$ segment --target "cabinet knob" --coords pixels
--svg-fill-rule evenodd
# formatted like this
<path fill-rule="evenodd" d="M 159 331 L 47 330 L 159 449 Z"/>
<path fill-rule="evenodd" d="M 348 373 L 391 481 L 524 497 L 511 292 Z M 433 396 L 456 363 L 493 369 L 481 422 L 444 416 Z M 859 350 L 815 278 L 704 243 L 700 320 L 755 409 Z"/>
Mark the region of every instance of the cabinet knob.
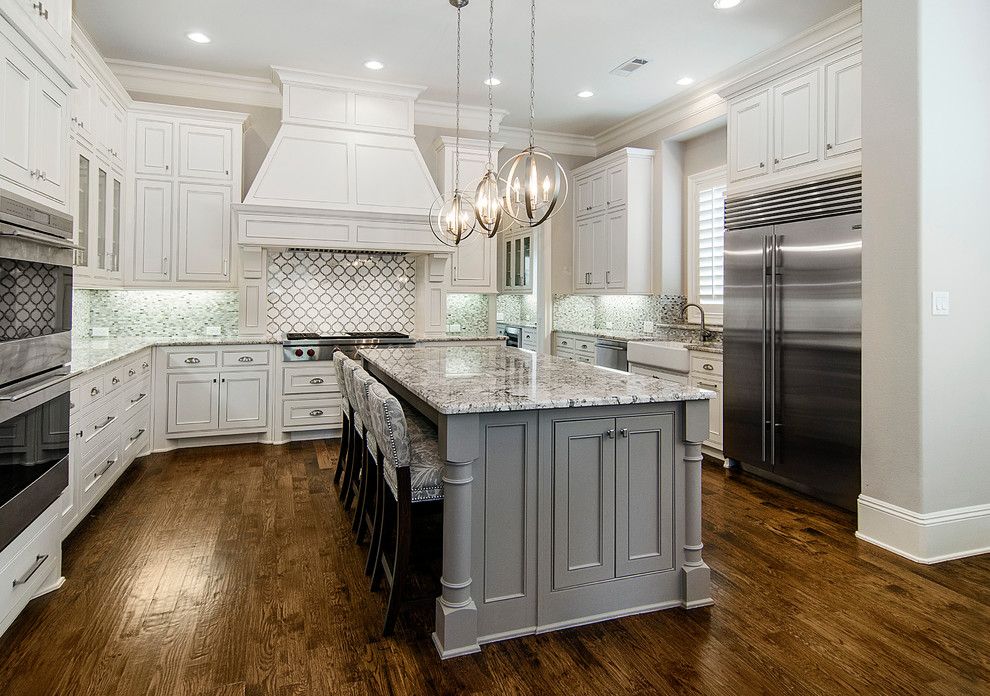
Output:
<path fill-rule="evenodd" d="M 112 384 L 119 384 L 120 380 L 119 378 L 115 376 L 115 377 L 112 378 Z"/>
<path fill-rule="evenodd" d="M 619 432 L 620 436 L 624 438 L 628 436 L 628 429 L 626 428 L 622 428 Z"/>
<path fill-rule="evenodd" d="M 825 147 L 826 150 L 831 150 L 833 149 L 833 145 L 829 143 L 827 143 Z"/>
<path fill-rule="evenodd" d="M 765 163 L 763 162 L 762 161 L 759 165 L 760 168 L 765 168 Z"/>
<path fill-rule="evenodd" d="M 779 164 L 780 162 L 781 161 L 777 158 L 774 158 L 774 164 Z"/>
<path fill-rule="evenodd" d="M 605 435 L 610 439 L 614 439 L 615 435 L 615 430 L 614 428 L 606 431 Z"/>
<path fill-rule="evenodd" d="M 90 392 L 91 396 L 95 396 L 99 394 L 100 392 L 99 388 L 93 387 Z"/>
<path fill-rule="evenodd" d="M 137 372 L 133 369 L 129 369 L 128 372 L 128 376 L 134 376 L 136 373 Z"/>
<path fill-rule="evenodd" d="M 169 166 L 167 163 L 164 168 L 165 168 L 165 171 L 169 171 Z"/>

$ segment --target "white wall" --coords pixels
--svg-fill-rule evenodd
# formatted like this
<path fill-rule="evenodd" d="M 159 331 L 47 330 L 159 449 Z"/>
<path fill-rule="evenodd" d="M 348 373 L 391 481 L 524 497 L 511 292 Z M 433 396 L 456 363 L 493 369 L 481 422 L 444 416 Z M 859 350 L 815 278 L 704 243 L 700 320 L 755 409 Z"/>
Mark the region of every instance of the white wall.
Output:
<path fill-rule="evenodd" d="M 688 200 L 689 193 L 687 181 L 690 176 L 716 168 L 727 166 L 727 127 L 721 126 L 683 142 L 682 192 L 681 199 L 682 217 L 680 226 L 682 243 L 682 289 L 680 294 L 688 296 L 689 272 L 687 265 L 687 244 L 691 216 L 694 214 L 694 203 Z"/>
<path fill-rule="evenodd" d="M 990 82 L 986 37 L 990 34 L 990 6 L 981 0 L 865 0 L 863 8 L 864 43 L 863 112 L 864 143 L 863 366 L 863 496 L 860 508 L 860 534 L 907 554 L 926 560 L 990 547 L 990 380 L 982 366 L 990 353 L 990 323 L 981 318 L 990 297 L 990 235 L 982 208 L 990 187 L 990 96 L 984 87 Z M 931 316 L 931 291 L 951 292 L 951 316 Z M 941 513 L 956 510 L 952 520 Z"/>

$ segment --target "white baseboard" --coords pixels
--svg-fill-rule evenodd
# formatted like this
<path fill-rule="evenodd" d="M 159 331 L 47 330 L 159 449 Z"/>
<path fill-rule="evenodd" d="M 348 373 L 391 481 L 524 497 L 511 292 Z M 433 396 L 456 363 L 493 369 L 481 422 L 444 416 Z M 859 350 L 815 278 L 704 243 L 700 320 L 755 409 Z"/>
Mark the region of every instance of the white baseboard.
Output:
<path fill-rule="evenodd" d="M 919 513 L 861 494 L 858 499 L 858 538 L 920 563 L 931 564 L 990 552 L 990 504 L 967 507 L 929 513 Z"/>

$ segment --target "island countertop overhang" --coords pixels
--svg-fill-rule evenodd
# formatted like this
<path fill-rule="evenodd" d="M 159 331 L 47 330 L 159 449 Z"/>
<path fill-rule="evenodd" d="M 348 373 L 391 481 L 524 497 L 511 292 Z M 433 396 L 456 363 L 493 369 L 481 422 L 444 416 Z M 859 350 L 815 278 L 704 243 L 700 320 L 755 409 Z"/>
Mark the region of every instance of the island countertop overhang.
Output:
<path fill-rule="evenodd" d="M 672 386 L 651 377 L 618 372 L 554 356 L 501 346 L 379 348 L 363 350 L 359 353 L 373 368 L 394 380 L 439 414 L 449 415 L 653 403 L 705 400 L 715 397 L 712 391 L 685 386 Z"/>

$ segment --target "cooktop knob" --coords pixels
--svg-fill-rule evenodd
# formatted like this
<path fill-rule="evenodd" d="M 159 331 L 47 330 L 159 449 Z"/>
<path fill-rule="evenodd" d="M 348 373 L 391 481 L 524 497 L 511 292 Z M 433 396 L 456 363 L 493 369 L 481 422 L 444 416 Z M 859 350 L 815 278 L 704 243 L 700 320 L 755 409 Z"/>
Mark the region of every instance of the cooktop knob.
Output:
<path fill-rule="evenodd" d="M 315 350 L 311 348 L 306 351 L 306 352 L 309 357 L 311 357 L 315 356 Z"/>
<path fill-rule="evenodd" d="M 297 357 L 301 357 L 303 355 L 303 351 L 301 348 L 297 348 L 294 353 Z"/>

